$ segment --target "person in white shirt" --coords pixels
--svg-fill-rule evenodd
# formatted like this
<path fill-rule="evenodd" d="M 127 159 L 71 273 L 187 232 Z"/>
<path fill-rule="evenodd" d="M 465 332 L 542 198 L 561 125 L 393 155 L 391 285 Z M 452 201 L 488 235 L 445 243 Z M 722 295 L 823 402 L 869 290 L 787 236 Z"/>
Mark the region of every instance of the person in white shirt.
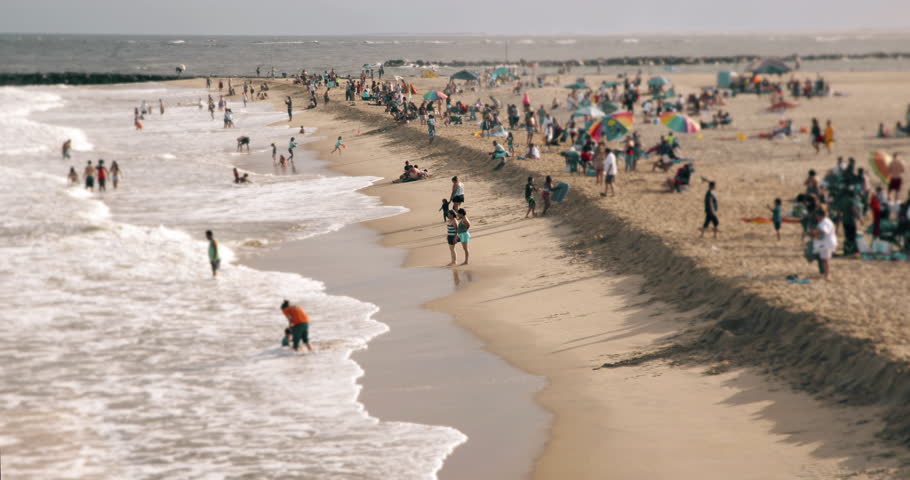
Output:
<path fill-rule="evenodd" d="M 603 165 L 604 174 L 605 174 L 604 190 L 600 195 L 606 197 L 609 190 L 611 196 L 615 196 L 614 182 L 617 172 L 617 161 L 616 156 L 613 150 L 608 148 L 607 150 L 607 154 L 604 158 Z"/>
<path fill-rule="evenodd" d="M 826 281 L 830 279 L 830 260 L 838 245 L 834 224 L 827 215 L 824 208 L 818 208 L 818 214 L 819 218 L 816 227 L 813 231 L 813 251 L 818 255 L 819 269 Z"/>

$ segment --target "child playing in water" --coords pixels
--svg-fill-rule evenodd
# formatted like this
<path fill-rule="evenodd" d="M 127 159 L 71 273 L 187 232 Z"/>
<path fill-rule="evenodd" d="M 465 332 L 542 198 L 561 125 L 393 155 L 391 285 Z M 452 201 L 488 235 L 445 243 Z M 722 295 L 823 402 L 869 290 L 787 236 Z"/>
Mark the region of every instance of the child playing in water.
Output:
<path fill-rule="evenodd" d="M 75 170 L 75 168 L 71 166 L 70 170 L 68 174 L 68 178 L 71 184 L 78 184 L 79 180 L 78 174 Z"/>

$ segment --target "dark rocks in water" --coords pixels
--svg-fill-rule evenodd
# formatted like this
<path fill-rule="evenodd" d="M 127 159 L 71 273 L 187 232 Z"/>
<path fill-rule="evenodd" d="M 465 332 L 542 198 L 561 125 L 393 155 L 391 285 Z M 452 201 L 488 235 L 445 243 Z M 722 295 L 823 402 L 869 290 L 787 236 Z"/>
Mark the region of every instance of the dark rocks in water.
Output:
<path fill-rule="evenodd" d="M 580 62 L 585 65 L 598 66 L 688 65 L 709 64 L 747 64 L 764 57 L 759 55 L 742 55 L 690 57 L 670 56 L 647 56 L 602 58 L 582 60 L 541 60 L 533 61 L 522 59 L 517 62 L 523 66 L 534 64 L 543 67 L 561 67 L 571 62 Z M 898 59 L 908 56 L 910 52 L 901 53 L 897 52 L 872 52 L 860 54 L 813 54 L 800 56 L 801 61 L 838 60 L 848 59 L 852 60 L 873 59 Z M 499 60 L 487 60 L 467 61 L 463 60 L 437 61 L 417 60 L 416 65 L 436 65 L 448 67 L 485 66 L 496 66 L 505 63 Z M 404 66 L 405 62 L 401 60 L 388 60 L 386 66 Z M 791 55 L 778 58 L 788 61 L 794 61 L 796 56 Z"/>
<path fill-rule="evenodd" d="M 59 84 L 77 85 L 104 84 L 131 83 L 175 80 L 181 78 L 194 78 L 174 75 L 106 73 L 71 72 L 63 72 L 43 73 L 38 72 L 34 73 L 0 73 L 0 85 L 36 85 Z"/>

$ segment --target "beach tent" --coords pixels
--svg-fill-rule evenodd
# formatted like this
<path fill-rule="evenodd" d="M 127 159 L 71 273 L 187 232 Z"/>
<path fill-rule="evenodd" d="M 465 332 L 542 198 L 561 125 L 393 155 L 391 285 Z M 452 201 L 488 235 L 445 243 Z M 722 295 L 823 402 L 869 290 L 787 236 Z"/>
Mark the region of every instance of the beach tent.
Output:
<path fill-rule="evenodd" d="M 671 83 L 671 81 L 668 77 L 660 76 L 651 77 L 648 81 L 648 86 L 656 88 L 660 88 Z"/>
<path fill-rule="evenodd" d="M 576 82 L 565 87 L 565 88 L 575 90 L 584 89 L 588 89 L 591 87 L 589 87 L 585 84 L 580 82 Z"/>
<path fill-rule="evenodd" d="M 738 76 L 737 72 L 731 71 L 719 71 L 717 74 L 717 86 L 721 88 L 730 88 L 733 82 Z"/>
<path fill-rule="evenodd" d="M 474 74 L 466 70 L 462 70 L 450 76 L 453 79 L 471 81 L 475 81 L 479 78 Z"/>
<path fill-rule="evenodd" d="M 781 59 L 773 58 L 768 58 L 752 64 L 748 70 L 757 74 L 772 74 L 781 75 L 790 72 L 791 70 Z"/>

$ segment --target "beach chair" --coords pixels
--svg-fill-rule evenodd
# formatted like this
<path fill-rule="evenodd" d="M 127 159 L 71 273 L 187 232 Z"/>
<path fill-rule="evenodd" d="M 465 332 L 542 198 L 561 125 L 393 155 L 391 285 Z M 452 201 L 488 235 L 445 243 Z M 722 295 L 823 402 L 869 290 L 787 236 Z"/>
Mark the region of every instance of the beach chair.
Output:
<path fill-rule="evenodd" d="M 450 118 L 450 123 L 454 125 L 463 125 L 462 116 L 460 115 L 451 115 Z"/>

